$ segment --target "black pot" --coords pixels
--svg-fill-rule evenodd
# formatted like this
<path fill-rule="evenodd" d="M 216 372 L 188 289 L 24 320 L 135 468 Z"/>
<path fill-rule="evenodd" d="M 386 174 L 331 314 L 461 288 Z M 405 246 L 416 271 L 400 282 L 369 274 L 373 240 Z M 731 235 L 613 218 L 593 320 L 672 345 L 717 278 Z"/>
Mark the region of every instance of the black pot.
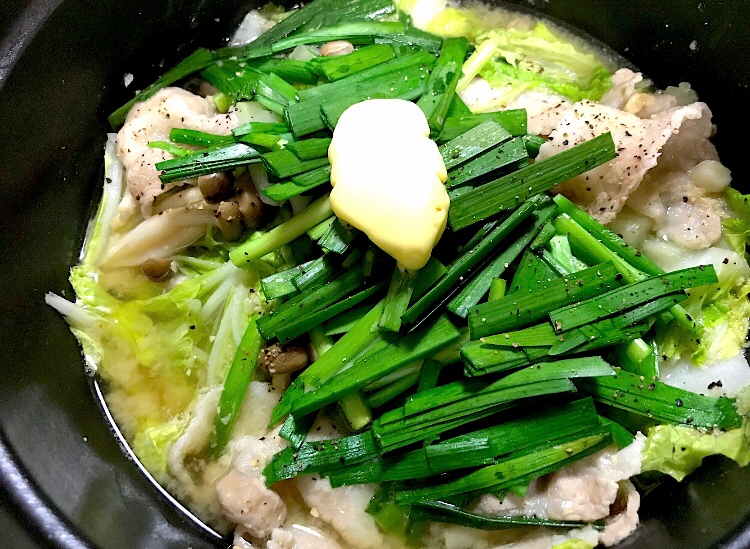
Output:
<path fill-rule="evenodd" d="M 75 262 L 87 222 L 98 196 L 107 114 L 185 54 L 196 45 L 219 46 L 252 3 L 232 0 L 176 0 L 165 2 L 138 0 L 0 0 L 0 181 L 0 308 L 0 531 L 0 548 L 95 547 L 113 549 L 222 547 L 222 542 L 196 526 L 154 487 L 122 449 L 99 408 L 84 371 L 78 347 L 60 316 L 43 303 L 48 290 L 71 296 L 66 271 Z M 743 159 L 746 105 L 750 104 L 750 6 L 745 2 L 620 1 L 546 0 L 533 7 L 580 28 L 626 56 L 662 87 L 688 80 L 713 109 L 719 131 L 716 141 L 723 160 L 735 173 L 735 185 L 741 188 L 749 174 Z M 662 549 L 724 547 L 750 547 L 750 469 L 740 469 L 723 460 L 714 460 L 683 484 L 667 483 L 646 497 L 642 507 L 643 526 L 621 547 Z M 133 73 L 136 81 L 127 89 L 123 88 L 124 73 Z"/>

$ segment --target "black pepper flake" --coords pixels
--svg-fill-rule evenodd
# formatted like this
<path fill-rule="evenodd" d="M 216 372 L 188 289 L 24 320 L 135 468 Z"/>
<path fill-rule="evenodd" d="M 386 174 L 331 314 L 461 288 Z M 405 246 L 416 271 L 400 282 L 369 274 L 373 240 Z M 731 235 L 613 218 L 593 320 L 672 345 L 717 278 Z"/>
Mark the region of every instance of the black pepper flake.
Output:
<path fill-rule="evenodd" d="M 681 399 L 677 399 L 676 398 L 675 403 L 677 407 L 682 407 L 683 405 L 683 401 Z"/>

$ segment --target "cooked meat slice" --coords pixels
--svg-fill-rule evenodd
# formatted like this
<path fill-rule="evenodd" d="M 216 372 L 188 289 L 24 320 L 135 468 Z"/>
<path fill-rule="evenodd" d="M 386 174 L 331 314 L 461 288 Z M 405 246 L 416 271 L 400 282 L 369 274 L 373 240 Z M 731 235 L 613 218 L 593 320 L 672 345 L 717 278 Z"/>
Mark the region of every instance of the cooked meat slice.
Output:
<path fill-rule="evenodd" d="M 148 147 L 150 141 L 167 141 L 172 128 L 183 128 L 203 131 L 227 136 L 237 124 L 236 114 L 218 114 L 215 110 L 212 102 L 180 88 L 168 87 L 158 92 L 146 101 L 136 104 L 129 113 L 123 126 L 118 134 L 118 155 L 125 168 L 125 176 L 129 191 L 139 201 L 144 218 L 152 214 L 153 199 L 177 183 L 163 185 L 154 164 L 173 157 L 172 155 L 160 149 Z"/>

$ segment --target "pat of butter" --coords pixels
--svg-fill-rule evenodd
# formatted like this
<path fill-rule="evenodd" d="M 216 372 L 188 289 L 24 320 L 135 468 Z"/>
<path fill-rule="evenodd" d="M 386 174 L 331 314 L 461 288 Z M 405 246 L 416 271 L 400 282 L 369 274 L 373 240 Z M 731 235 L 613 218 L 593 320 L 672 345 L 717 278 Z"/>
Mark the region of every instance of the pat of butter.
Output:
<path fill-rule="evenodd" d="M 419 269 L 426 264 L 446 225 L 449 200 L 444 184 L 447 178 L 446 168 L 435 143 L 429 139 L 429 126 L 423 113 L 417 105 L 408 101 L 396 99 L 372 99 L 353 105 L 342 114 L 335 129 L 328 153 L 331 165 L 331 182 L 333 189 L 330 195 L 331 208 L 339 218 L 364 232 L 374 244 L 396 259 L 401 267 L 410 270 Z"/>

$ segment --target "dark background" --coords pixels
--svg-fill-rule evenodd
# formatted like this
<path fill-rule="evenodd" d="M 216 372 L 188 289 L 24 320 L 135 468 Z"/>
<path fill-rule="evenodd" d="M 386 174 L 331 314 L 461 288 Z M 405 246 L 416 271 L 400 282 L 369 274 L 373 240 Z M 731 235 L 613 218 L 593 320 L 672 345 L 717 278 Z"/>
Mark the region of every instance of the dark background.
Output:
<path fill-rule="evenodd" d="M 218 47 L 252 3 L 230 0 L 0 0 L 0 343 L 0 548 L 97 547 L 112 549 L 214 547 L 210 537 L 199 531 L 161 496 L 124 453 L 100 413 L 83 370 L 77 345 L 60 316 L 43 304 L 44 293 L 50 290 L 70 297 L 66 270 L 75 263 L 87 220 L 97 197 L 107 114 L 156 77 L 197 45 Z M 716 141 L 725 163 L 735 172 L 735 186 L 748 190 L 745 146 L 750 77 L 750 6 L 746 1 L 639 1 L 541 0 L 536 7 L 580 27 L 626 56 L 663 87 L 688 80 L 713 109 L 719 130 Z M 645 498 L 643 509 L 644 526 L 623 548 L 750 547 L 750 538 L 741 536 L 750 515 L 750 470 L 739 470 L 725 461 L 713 460 L 713 467 L 693 476 L 689 484 L 668 484 Z M 128 71 L 136 77 L 127 91 L 121 82 Z"/>

